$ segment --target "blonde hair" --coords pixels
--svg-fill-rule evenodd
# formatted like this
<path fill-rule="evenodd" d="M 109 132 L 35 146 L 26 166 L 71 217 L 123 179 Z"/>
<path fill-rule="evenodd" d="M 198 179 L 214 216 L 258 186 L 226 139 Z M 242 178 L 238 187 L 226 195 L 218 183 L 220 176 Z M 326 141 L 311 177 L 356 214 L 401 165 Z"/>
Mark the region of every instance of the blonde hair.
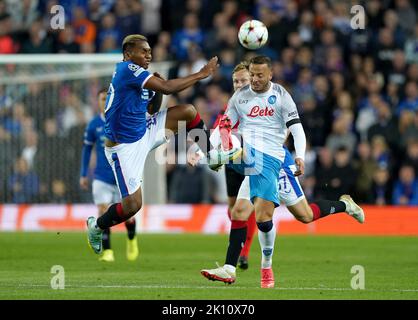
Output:
<path fill-rule="evenodd" d="M 140 34 L 133 34 L 126 36 L 123 40 L 122 45 L 122 49 L 123 53 L 128 49 L 133 46 L 135 46 L 135 43 L 138 41 L 148 41 L 146 37 Z"/>
<path fill-rule="evenodd" d="M 243 61 L 241 62 L 235 66 L 235 69 L 234 67 L 232 74 L 233 72 L 233 74 L 242 70 L 248 70 L 249 64 L 247 61 Z"/>

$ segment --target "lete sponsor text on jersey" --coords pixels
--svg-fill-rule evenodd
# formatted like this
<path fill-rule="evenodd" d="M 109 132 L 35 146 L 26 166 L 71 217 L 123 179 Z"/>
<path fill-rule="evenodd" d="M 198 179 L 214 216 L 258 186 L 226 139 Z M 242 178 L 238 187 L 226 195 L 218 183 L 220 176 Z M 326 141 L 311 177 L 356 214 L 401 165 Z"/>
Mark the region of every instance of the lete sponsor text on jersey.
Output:
<path fill-rule="evenodd" d="M 246 115 L 253 118 L 260 116 L 273 116 L 274 114 L 274 109 L 272 108 L 267 107 L 267 106 L 263 109 L 258 106 L 253 106 L 250 111 L 249 114 Z"/>

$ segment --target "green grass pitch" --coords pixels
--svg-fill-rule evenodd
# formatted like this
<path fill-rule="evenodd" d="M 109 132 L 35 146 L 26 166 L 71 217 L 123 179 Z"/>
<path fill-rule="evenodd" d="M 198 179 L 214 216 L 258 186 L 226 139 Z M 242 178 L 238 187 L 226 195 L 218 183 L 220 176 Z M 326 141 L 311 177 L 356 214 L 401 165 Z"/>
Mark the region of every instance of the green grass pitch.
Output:
<path fill-rule="evenodd" d="M 0 236 L 0 299 L 154 299 L 159 300 L 182 299 L 196 300 L 223 299 L 377 299 L 418 299 L 418 237 L 343 237 L 321 236 L 277 236 L 273 264 L 276 280 L 276 289 L 260 289 L 260 256 L 258 240 L 254 238 L 250 259 L 250 268 L 245 271 L 238 271 L 236 284 L 230 285 L 209 281 L 200 275 L 200 268 L 215 268 L 215 262 L 223 263 L 228 239 L 226 235 L 209 235 L 175 234 L 167 235 L 149 234 L 139 235 L 140 256 L 137 262 L 128 262 L 125 257 L 125 233 L 112 233 L 112 240 L 116 261 L 112 263 L 97 262 L 97 256 L 87 247 L 86 234 L 69 232 L 51 233 L 14 233 L 2 232 Z M 350 285 L 352 277 L 351 268 L 355 265 L 363 265 L 365 273 L 365 290 L 353 290 Z M 55 265 L 62 265 L 65 271 L 65 290 L 53 290 L 50 285 L 52 277 L 51 268 Z"/>

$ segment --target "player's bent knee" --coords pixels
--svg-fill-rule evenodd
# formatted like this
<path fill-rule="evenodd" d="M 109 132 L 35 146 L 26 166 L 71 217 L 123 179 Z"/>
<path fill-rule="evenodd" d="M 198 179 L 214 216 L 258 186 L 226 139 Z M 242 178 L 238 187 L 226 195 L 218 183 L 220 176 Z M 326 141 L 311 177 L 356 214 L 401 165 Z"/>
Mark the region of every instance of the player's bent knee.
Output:
<path fill-rule="evenodd" d="M 307 215 L 303 215 L 301 216 L 295 216 L 296 219 L 300 222 L 305 223 L 303 224 L 307 224 L 311 222 L 312 222 L 313 219 Z"/>
<path fill-rule="evenodd" d="M 194 106 L 190 104 L 185 104 L 187 105 L 183 105 L 183 110 L 182 110 L 184 114 L 184 118 L 188 120 L 193 120 L 196 116 L 197 111 L 196 110 Z"/>
<path fill-rule="evenodd" d="M 235 205 L 231 211 L 231 215 L 233 220 L 247 221 L 252 212 L 252 208 L 244 205 Z"/>
<path fill-rule="evenodd" d="M 134 198 L 129 198 L 129 197 L 125 199 L 124 199 L 122 207 L 123 207 L 123 212 L 125 217 L 128 219 L 133 216 L 138 212 L 139 212 L 142 206 L 142 201 L 139 200 Z"/>

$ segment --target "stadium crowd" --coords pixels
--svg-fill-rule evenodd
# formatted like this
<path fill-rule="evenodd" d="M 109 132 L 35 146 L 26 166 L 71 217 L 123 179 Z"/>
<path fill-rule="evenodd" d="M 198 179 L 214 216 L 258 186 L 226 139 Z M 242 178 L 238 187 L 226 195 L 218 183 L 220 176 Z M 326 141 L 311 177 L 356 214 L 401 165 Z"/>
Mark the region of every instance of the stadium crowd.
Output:
<path fill-rule="evenodd" d="M 25 53 L 121 53 L 120 40 L 128 34 L 141 33 L 148 37 L 153 51 L 153 61 L 175 61 L 168 77 L 181 77 L 200 69 L 211 56 L 218 55 L 220 59 L 219 72 L 212 78 L 169 98 L 168 104 L 194 103 L 208 126 L 212 125 L 217 115 L 224 107 L 232 91 L 231 73 L 236 63 L 257 54 L 265 54 L 273 59 L 274 80 L 288 89 L 297 104 L 308 141 L 305 176 L 300 180 L 309 201 L 316 198 L 337 199 L 342 193 L 350 193 L 359 203 L 418 205 L 418 43 L 417 2 L 408 0 L 331 1 L 287 0 L 224 0 L 76 0 L 0 0 L 0 54 Z M 79 189 L 78 182 L 83 130 L 97 108 L 94 97 L 100 86 L 96 83 L 69 87 L 64 83 L 30 83 L 19 96 L 11 95 L 6 84 L 0 86 L 0 203 L 58 202 L 89 202 L 91 198 Z M 195 168 L 179 165 L 167 165 L 168 201 L 174 203 L 214 203 L 224 201 L 218 178 L 204 166 Z M 251 18 L 259 19 L 267 25 L 270 34 L 268 44 L 255 52 L 246 51 L 238 42 L 237 31 L 241 23 Z M 64 30 L 51 30 L 50 25 L 50 7 L 57 3 L 65 8 L 66 24 Z M 356 4 L 363 4 L 366 15 L 366 29 L 353 29 L 350 23 L 353 16 L 349 9 Z"/>

